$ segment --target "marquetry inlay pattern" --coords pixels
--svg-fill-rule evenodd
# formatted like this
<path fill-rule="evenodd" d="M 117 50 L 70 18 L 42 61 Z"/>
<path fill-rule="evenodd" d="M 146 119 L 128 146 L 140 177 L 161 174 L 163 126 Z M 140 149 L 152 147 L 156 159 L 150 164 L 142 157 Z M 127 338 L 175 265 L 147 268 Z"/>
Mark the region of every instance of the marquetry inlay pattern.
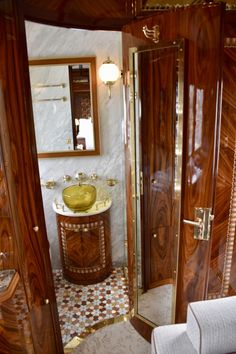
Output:
<path fill-rule="evenodd" d="M 223 271 L 222 290 L 222 296 L 227 296 L 228 294 L 230 283 L 230 279 L 232 267 L 232 263 L 233 257 L 234 247 L 236 228 L 236 143 L 235 141 L 234 159 L 231 194 L 230 205 L 228 224 L 227 234 L 226 249 L 225 254 Z"/>
<path fill-rule="evenodd" d="M 75 217 L 64 216 L 57 214 L 59 238 L 63 275 L 67 280 L 77 284 L 92 284 L 103 280 L 110 275 L 111 269 L 111 256 L 110 233 L 110 219 L 109 210 L 93 216 Z"/>
<path fill-rule="evenodd" d="M 106 265 L 105 241 L 104 225 L 103 220 L 97 222 L 88 223 L 82 224 L 72 224 L 65 222 L 60 222 L 61 236 L 62 244 L 64 259 L 64 264 L 66 268 L 72 272 L 79 273 L 91 273 L 100 271 L 103 267 L 104 269 Z M 78 238 L 82 234 L 89 237 L 89 232 L 98 228 L 99 236 L 99 245 L 100 253 L 99 251 L 100 258 L 99 256 L 100 261 L 97 265 L 89 267 L 79 268 L 71 265 L 71 263 L 68 252 L 67 245 L 67 231 L 72 231 L 78 233 Z"/>

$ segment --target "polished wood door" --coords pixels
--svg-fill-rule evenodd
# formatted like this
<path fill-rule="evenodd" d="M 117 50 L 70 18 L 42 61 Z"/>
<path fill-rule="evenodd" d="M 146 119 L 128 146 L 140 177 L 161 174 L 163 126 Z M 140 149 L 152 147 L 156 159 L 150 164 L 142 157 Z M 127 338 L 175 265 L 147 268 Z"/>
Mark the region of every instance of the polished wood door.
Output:
<path fill-rule="evenodd" d="M 223 83 L 222 112 L 220 146 L 219 163 L 217 179 L 215 200 L 216 201 L 214 226 L 212 232 L 212 245 L 208 289 L 208 298 L 216 298 L 225 296 L 236 295 L 236 236 L 235 232 L 236 222 L 236 101 L 235 97 L 236 87 L 236 36 L 225 38 L 225 43 L 223 65 Z"/>
<path fill-rule="evenodd" d="M 143 259 L 144 267 L 144 289 L 146 290 L 161 285 L 173 282 L 173 271 L 177 271 L 174 262 L 175 237 L 173 225 L 174 200 L 175 156 L 176 110 L 177 71 L 177 56 L 178 50 L 175 46 L 165 47 L 160 45 L 157 50 L 145 51 L 139 54 L 140 59 L 139 68 L 139 86 L 141 105 L 141 121 L 140 130 L 141 152 L 141 166 L 143 177 L 142 216 L 142 242 L 144 249 Z"/>
<path fill-rule="evenodd" d="M 6 217 L 10 215 L 10 226 L 5 222 L 6 228 L 0 228 L 1 233 L 0 239 L 5 238 L 4 233 L 12 238 L 14 246 L 13 248 L 17 261 L 12 260 L 10 266 L 17 267 L 23 286 L 24 297 L 22 301 L 26 301 L 27 312 L 30 324 L 30 340 L 32 340 L 32 348 L 31 353 L 58 354 L 63 352 L 53 281 L 49 252 L 49 244 L 47 238 L 43 209 L 36 148 L 29 76 L 28 62 L 24 22 L 24 17 L 22 11 L 22 4 L 20 0 L 1 0 L 0 5 L 0 116 L 1 121 L 0 128 L 0 177 L 4 179 L 4 183 L 0 182 L 0 195 L 1 217 Z M 10 349 L 5 353 L 14 353 Z M 11 252 L 11 246 L 6 246 Z"/>
<path fill-rule="evenodd" d="M 176 322 L 182 322 L 186 321 L 186 310 L 189 302 L 203 299 L 207 297 L 206 291 L 208 280 L 209 263 L 211 248 L 211 241 L 202 241 L 194 239 L 192 226 L 182 224 L 184 219 L 194 220 L 194 207 L 206 207 L 213 208 L 214 214 L 214 196 L 217 168 L 221 91 L 221 75 L 223 35 L 223 26 L 224 4 L 216 4 L 212 6 L 201 5 L 190 8 L 167 12 L 135 22 L 123 28 L 124 73 L 129 72 L 128 60 L 129 56 L 129 48 L 154 44 L 151 39 L 145 38 L 143 31 L 145 25 L 151 30 L 155 24 L 160 26 L 160 38 L 164 41 L 173 41 L 179 38 L 186 38 L 184 107 L 183 152 L 182 200 L 181 209 L 181 221 L 179 245 L 178 280 L 176 306 Z M 131 180 L 131 164 L 132 158 L 130 153 L 132 146 L 130 131 L 129 106 L 129 82 L 127 78 L 126 83 L 127 113 L 126 150 L 126 164 L 127 180 Z M 132 198 L 132 191 L 128 187 L 127 192 L 128 207 L 127 211 L 129 224 L 128 229 L 128 240 L 130 249 L 133 245 L 132 232 L 132 222 L 133 216 L 131 204 Z M 134 268 L 133 255 L 129 252 L 129 264 L 131 276 L 131 281 Z M 124 77 L 128 77 L 128 73 Z"/>
<path fill-rule="evenodd" d="M 3 159 L 2 143 L 0 138 L 0 314 L 0 351 L 2 354 L 15 353 L 33 353 L 33 340 L 29 312 L 26 304 L 27 304 L 26 294 L 20 274 L 20 268 L 17 247 L 17 238 L 14 230 L 10 203 L 6 175 L 6 171 Z M 8 278 L 8 287 L 4 286 L 4 279 L 5 281 L 5 285 Z"/>

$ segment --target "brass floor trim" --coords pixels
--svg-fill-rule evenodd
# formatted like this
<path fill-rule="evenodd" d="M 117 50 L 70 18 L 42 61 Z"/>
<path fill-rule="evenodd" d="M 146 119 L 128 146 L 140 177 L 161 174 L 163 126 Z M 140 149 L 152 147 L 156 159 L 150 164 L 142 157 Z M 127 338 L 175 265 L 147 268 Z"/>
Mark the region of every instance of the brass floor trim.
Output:
<path fill-rule="evenodd" d="M 83 341 L 87 336 L 91 334 L 96 332 L 97 330 L 109 325 L 114 324 L 121 322 L 130 320 L 131 316 L 132 318 L 132 313 L 130 313 L 126 315 L 122 315 L 117 317 L 104 320 L 97 323 L 93 326 L 89 327 L 79 336 L 75 336 L 70 342 L 65 345 L 64 349 L 64 353 L 69 354 L 67 353 L 72 353 L 72 351 L 76 349 Z"/>

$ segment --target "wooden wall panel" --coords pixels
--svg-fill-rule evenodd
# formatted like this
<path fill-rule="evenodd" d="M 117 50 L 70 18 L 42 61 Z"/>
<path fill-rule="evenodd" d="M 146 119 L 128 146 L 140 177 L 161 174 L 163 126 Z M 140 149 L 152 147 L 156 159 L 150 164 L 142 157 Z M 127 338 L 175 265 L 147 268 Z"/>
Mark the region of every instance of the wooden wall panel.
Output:
<path fill-rule="evenodd" d="M 158 23 L 160 27 L 160 39 L 170 41 L 179 38 L 186 38 L 185 77 L 184 128 L 184 150 L 183 163 L 185 167 L 183 175 L 183 193 L 181 218 L 194 220 L 194 207 L 209 207 L 213 205 L 216 166 L 215 156 L 217 156 L 218 140 L 218 128 L 221 74 L 221 55 L 223 47 L 222 34 L 223 28 L 222 24 L 224 8 L 223 4 L 210 6 L 196 6 L 192 8 L 180 9 L 157 15 L 149 19 L 148 18 L 124 27 L 123 42 L 124 64 L 124 71 L 128 71 L 128 48 L 142 45 L 153 44 L 151 40 L 145 38 L 142 29 L 146 24 L 150 28 Z M 177 305 L 176 322 L 185 322 L 187 305 L 191 301 L 204 299 L 207 283 L 210 242 L 194 240 L 192 227 L 182 225 L 181 229 L 178 280 Z M 127 143 L 126 148 L 127 172 L 128 176 L 130 172 L 129 160 L 131 160 L 130 151 L 130 123 L 128 119 L 127 126 Z M 132 236 L 130 227 L 128 233 L 129 245 L 132 245 Z M 128 224 L 132 222 L 132 211 L 128 210 Z M 128 188 L 127 193 L 127 201 L 132 197 Z M 132 255 L 130 251 L 130 263 L 132 267 Z"/>
<path fill-rule="evenodd" d="M 235 10 L 227 11 L 225 15 L 224 28 L 224 36 L 227 37 L 236 37 L 236 24 L 235 26 L 236 20 L 236 10 L 234 9 Z"/>
<path fill-rule="evenodd" d="M 18 266 L 16 252 L 16 245 L 14 240 L 12 227 L 11 223 L 12 223 L 9 204 L 7 187 L 3 161 L 2 156 L 1 141 L 0 143 L 0 270 L 5 269 L 14 269 L 18 270 Z"/>
<path fill-rule="evenodd" d="M 236 87 L 236 47 L 234 48 L 224 48 L 223 83 L 222 116 L 221 129 L 219 164 L 216 188 L 216 194 L 215 199 L 216 201 L 214 227 L 212 233 L 212 245 L 210 269 L 208 292 L 208 298 L 214 298 L 236 294 L 236 242 L 235 227 L 236 207 L 236 199 L 235 195 L 236 189 L 236 101 L 235 97 Z"/>
<path fill-rule="evenodd" d="M 28 65 L 24 20 L 22 12 L 22 4 L 20 0 L 2 0 L 0 4 L 0 110 L 1 122 L 0 126 L 1 160 L 4 165 L 6 176 L 6 187 L 8 191 L 9 205 L 11 212 L 11 225 L 13 232 L 14 241 L 16 245 L 20 276 L 25 285 L 27 304 L 29 309 L 34 343 L 34 349 L 36 353 L 52 353 L 58 354 L 63 352 L 53 282 L 49 253 L 49 245 L 47 240 L 45 223 L 44 218 L 35 139 Z"/>

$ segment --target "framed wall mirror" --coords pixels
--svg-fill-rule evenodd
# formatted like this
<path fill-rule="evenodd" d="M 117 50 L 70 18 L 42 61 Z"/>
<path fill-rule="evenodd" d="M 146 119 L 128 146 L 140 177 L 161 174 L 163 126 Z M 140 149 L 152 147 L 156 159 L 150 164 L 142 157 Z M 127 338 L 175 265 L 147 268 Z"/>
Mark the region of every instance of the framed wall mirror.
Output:
<path fill-rule="evenodd" d="M 81 57 L 77 58 L 30 60 L 29 63 L 30 77 L 33 107 L 37 149 L 39 158 L 44 158 L 68 156 L 80 156 L 99 155 L 100 153 L 98 112 L 97 105 L 96 61 L 95 57 Z"/>
<path fill-rule="evenodd" d="M 131 97 L 136 97 L 131 106 L 133 151 L 132 180 L 132 194 L 136 196 L 133 200 L 134 219 L 135 223 L 133 228 L 135 244 L 135 312 L 136 316 L 154 326 L 175 323 L 175 310 L 178 262 L 181 197 L 182 162 L 183 120 L 183 76 L 184 44 L 182 40 L 169 43 L 162 43 L 150 48 L 131 48 L 130 53 L 130 68 L 133 80 L 131 86 Z"/>

